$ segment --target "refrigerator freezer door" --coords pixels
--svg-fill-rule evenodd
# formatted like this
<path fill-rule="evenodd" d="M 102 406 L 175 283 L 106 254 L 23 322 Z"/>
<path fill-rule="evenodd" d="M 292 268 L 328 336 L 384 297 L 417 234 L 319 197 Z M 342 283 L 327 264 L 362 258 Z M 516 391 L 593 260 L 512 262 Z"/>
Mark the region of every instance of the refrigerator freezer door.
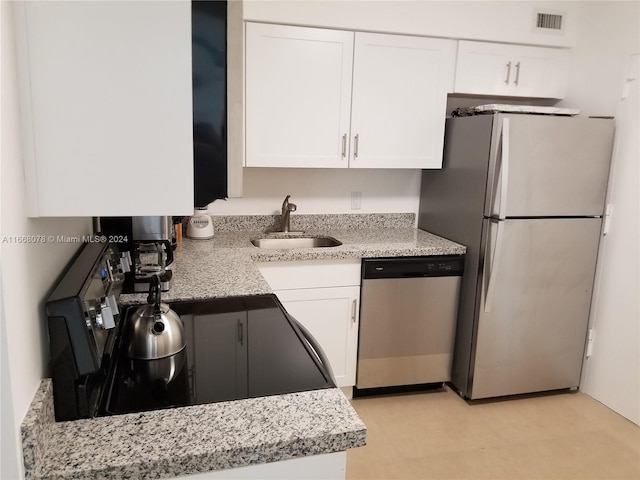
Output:
<path fill-rule="evenodd" d="M 600 218 L 524 219 L 497 221 L 485 220 L 485 266 L 482 284 L 477 335 L 469 398 L 474 399 L 575 387 L 579 384 L 586 335 L 601 223 Z M 502 227 L 501 240 L 496 244 L 498 226 Z"/>
<path fill-rule="evenodd" d="M 500 144 L 500 154 L 496 157 L 494 178 L 487 215 L 498 217 L 501 213 L 507 217 L 601 216 L 603 211 L 613 141 L 614 121 L 606 119 L 588 119 L 534 115 L 500 114 L 495 118 L 501 128 L 494 129 L 494 144 Z M 502 148 L 508 144 L 508 148 L 503 153 Z M 504 198 L 502 192 L 506 192 L 506 202 Z"/>

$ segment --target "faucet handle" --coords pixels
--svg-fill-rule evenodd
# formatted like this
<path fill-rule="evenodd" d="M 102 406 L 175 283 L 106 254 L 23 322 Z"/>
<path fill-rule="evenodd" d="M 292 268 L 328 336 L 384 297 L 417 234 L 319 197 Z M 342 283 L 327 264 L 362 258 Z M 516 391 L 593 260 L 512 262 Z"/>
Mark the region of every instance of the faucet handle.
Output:
<path fill-rule="evenodd" d="M 286 211 L 287 207 L 287 206 L 289 203 L 289 198 L 292 196 L 287 194 L 283 202 L 282 207 L 282 212 Z"/>

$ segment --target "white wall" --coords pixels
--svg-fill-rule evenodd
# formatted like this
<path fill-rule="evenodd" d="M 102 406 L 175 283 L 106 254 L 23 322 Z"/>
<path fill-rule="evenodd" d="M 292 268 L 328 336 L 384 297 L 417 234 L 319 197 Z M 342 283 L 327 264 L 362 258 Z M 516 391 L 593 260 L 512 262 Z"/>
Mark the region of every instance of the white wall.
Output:
<path fill-rule="evenodd" d="M 296 214 L 342 213 L 395 213 L 418 212 L 421 176 L 421 170 L 375 170 L 244 168 L 243 197 L 226 200 L 219 200 L 209 205 L 209 211 L 215 215 L 266 214 L 279 213 L 285 195 L 291 195 L 290 201 L 298 206 Z M 351 195 L 354 191 L 362 193 L 361 210 L 351 210 Z"/>
<path fill-rule="evenodd" d="M 0 476 L 3 480 L 22 477 L 22 463 L 19 434 L 19 426 L 41 380 L 47 373 L 48 340 L 45 325 L 44 303 L 49 292 L 66 264 L 78 248 L 78 244 L 50 243 L 41 244 L 9 243 L 16 236 L 45 235 L 83 235 L 91 232 L 91 220 L 87 218 L 28 219 L 26 212 L 26 195 L 20 143 L 18 97 L 17 88 L 11 2 L 2 1 L 0 5 L 1 37 L 1 110 L 1 187 L 1 215 L 0 286 L 2 290 L 0 302 L 0 363 L 2 440 Z"/>
<path fill-rule="evenodd" d="M 570 58 L 568 96 L 557 106 L 579 107 L 583 115 L 606 116 L 615 116 L 621 92 L 623 75 L 628 67 L 628 56 L 640 49 L 640 41 L 638 27 L 640 2 L 636 1 L 585 1 L 577 2 L 581 7 L 576 17 L 579 25 L 578 33 L 575 47 L 570 50 Z"/>
<path fill-rule="evenodd" d="M 637 298 L 640 287 L 640 182 L 639 113 L 640 109 L 638 59 L 640 52 L 640 2 L 586 2 L 581 12 L 580 29 L 574 55 L 569 98 L 564 101 L 568 105 L 577 105 L 588 115 L 616 115 L 616 137 L 607 202 L 613 207 L 608 234 L 602 238 L 591 315 L 591 327 L 594 331 L 593 355 L 585 361 L 581 390 L 640 425 L 640 305 Z"/>

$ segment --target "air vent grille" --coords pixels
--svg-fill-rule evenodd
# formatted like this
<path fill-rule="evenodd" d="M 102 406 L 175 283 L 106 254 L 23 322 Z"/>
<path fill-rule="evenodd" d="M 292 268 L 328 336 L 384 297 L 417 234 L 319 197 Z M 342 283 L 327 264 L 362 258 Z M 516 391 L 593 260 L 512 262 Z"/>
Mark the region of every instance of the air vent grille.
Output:
<path fill-rule="evenodd" d="M 562 30 L 562 22 L 563 18 L 562 15 L 545 13 L 537 13 L 537 19 L 536 26 L 537 28 L 553 30 L 559 31 Z"/>

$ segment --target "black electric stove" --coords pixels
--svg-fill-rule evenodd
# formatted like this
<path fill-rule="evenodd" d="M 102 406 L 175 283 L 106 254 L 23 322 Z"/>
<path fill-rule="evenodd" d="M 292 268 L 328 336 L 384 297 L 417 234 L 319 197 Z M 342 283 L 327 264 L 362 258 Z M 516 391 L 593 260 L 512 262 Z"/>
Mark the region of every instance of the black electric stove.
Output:
<path fill-rule="evenodd" d="M 86 244 L 72 262 L 47 303 L 56 420 L 69 420 L 95 416 L 129 413 L 334 387 L 330 366 L 315 341 L 304 328 L 287 313 L 274 295 L 247 296 L 172 303 L 171 308 L 179 314 L 185 326 L 186 348 L 174 355 L 156 360 L 131 360 L 126 355 L 129 329 L 123 327 L 137 307 L 121 308 L 118 302 L 120 276 L 117 247 L 113 245 Z"/>
<path fill-rule="evenodd" d="M 196 302 L 173 303 L 170 307 L 179 314 L 185 326 L 186 348 L 175 355 L 156 360 L 131 360 L 124 354 L 118 354 L 104 408 L 106 413 L 117 414 L 264 396 L 325 388 L 334 386 L 321 362 L 309 345 L 295 321 L 287 315 L 274 295 L 216 299 Z M 120 340 L 119 350 L 123 351 L 128 340 L 125 334 Z"/>

